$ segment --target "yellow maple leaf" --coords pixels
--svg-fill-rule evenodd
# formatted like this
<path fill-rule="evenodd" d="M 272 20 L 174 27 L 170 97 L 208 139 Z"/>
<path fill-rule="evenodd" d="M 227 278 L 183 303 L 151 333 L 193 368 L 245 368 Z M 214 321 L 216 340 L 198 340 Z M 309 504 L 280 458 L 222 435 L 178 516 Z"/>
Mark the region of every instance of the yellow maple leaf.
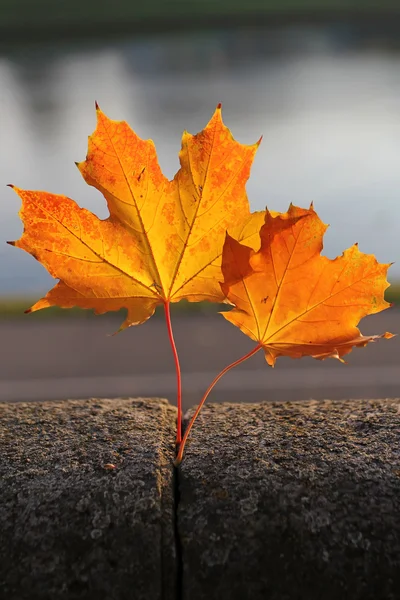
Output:
<path fill-rule="evenodd" d="M 364 316 L 383 311 L 391 305 L 384 300 L 384 291 L 389 285 L 385 278 L 390 264 L 379 264 L 373 255 L 363 254 L 355 244 L 334 260 L 321 255 L 323 235 L 327 227 L 313 209 L 302 209 L 291 205 L 287 213 L 279 214 L 266 212 L 265 222 L 260 232 L 261 247 L 258 252 L 227 235 L 223 251 L 222 267 L 224 282 L 221 286 L 224 293 L 235 308 L 221 314 L 263 347 L 267 362 L 273 366 L 278 356 L 289 356 L 293 358 L 308 356 L 318 359 L 333 357 L 341 360 L 355 346 L 364 346 L 380 337 L 388 338 L 393 337 L 389 332 L 378 336 L 362 336 L 357 325 Z"/>
<path fill-rule="evenodd" d="M 181 300 L 222 302 L 224 297 L 219 284 L 221 277 L 221 256 L 226 230 L 251 246 L 257 243 L 259 229 L 265 213 L 250 213 L 245 187 L 258 143 L 251 146 L 243 145 L 235 141 L 223 122 L 220 104 L 205 129 L 197 135 L 183 134 L 181 151 L 179 155 L 181 168 L 171 182 L 161 173 L 153 141 L 140 139 L 125 122 L 111 121 L 97 106 L 97 128 L 90 138 L 87 159 L 78 166 L 86 182 L 101 191 L 107 202 L 110 216 L 103 221 L 67 197 L 40 191 L 26 191 L 13 187 L 23 201 L 20 215 L 24 225 L 24 233 L 20 239 L 12 244 L 30 253 L 45 266 L 53 277 L 60 280 L 50 292 L 29 310 L 34 311 L 51 306 L 91 308 L 100 313 L 126 308 L 129 312 L 121 328 L 144 322 L 152 315 L 157 305 Z"/>

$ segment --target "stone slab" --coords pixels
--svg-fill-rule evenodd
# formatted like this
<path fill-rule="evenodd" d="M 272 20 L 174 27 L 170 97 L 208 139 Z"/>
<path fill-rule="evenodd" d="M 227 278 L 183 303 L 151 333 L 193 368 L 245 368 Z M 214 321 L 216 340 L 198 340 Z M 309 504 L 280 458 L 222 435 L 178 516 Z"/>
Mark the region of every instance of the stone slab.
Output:
<path fill-rule="evenodd" d="M 193 430 L 179 473 L 180 501 L 178 509 L 178 522 L 183 569 L 182 600 L 394 600 L 400 598 L 400 399 L 368 401 L 355 400 L 246 405 L 228 404 L 206 406 Z"/>
<path fill-rule="evenodd" d="M 174 534 L 173 460 L 176 410 L 163 400 L 99 400 L 75 401 L 10 404 L 0 404 L 0 598 L 10 600 L 171 600 L 176 597 L 176 556 Z"/>

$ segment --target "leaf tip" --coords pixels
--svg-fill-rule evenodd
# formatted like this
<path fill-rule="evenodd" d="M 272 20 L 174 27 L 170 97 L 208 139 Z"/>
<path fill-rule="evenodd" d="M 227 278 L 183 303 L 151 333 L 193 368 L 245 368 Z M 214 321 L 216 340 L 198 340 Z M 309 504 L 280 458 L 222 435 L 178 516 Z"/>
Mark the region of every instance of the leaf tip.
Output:
<path fill-rule="evenodd" d="M 385 332 L 381 337 L 383 337 L 385 339 L 390 339 L 397 336 L 397 334 L 393 334 L 389 332 Z"/>
<path fill-rule="evenodd" d="M 256 143 L 257 149 L 260 146 L 263 139 L 263 135 L 261 135 L 259 139 Z"/>
<path fill-rule="evenodd" d="M 227 230 L 225 234 L 224 248 L 227 247 L 225 248 L 232 247 L 230 246 L 237 244 L 235 243 L 239 243 L 236 239 L 231 236 Z"/>
<path fill-rule="evenodd" d="M 98 102 L 95 100 L 95 107 L 96 111 L 99 111 L 100 109 Z"/>
<path fill-rule="evenodd" d="M 129 325 L 127 322 L 127 320 L 125 320 L 116 331 L 111 334 L 107 334 L 108 337 L 113 337 L 125 330 Z"/>
<path fill-rule="evenodd" d="M 222 108 L 222 104 L 221 102 L 217 104 L 216 110 L 221 110 Z"/>
<path fill-rule="evenodd" d="M 6 186 L 12 188 L 10 189 L 14 189 L 16 187 L 12 184 L 6 184 Z"/>
<path fill-rule="evenodd" d="M 32 308 L 29 308 L 25 310 L 24 313 L 24 314 L 28 314 L 32 312 Z"/>
<path fill-rule="evenodd" d="M 6 241 L 6 243 L 12 246 L 15 246 L 16 244 L 16 242 L 14 241 Z"/>

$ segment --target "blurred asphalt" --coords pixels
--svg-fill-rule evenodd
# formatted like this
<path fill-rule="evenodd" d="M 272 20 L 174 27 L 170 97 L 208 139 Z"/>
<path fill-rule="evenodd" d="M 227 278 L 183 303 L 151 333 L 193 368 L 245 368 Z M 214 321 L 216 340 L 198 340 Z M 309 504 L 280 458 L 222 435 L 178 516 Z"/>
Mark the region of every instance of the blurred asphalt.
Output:
<path fill-rule="evenodd" d="M 108 316 L 86 319 L 65 318 L 57 320 L 42 320 L 30 314 L 20 319 L 0 322 L 0 334 L 2 353 L 0 364 L 0 401 L 19 401 L 93 397 L 146 396 L 166 397 L 175 403 L 175 372 L 164 321 L 154 317 L 143 325 L 132 328 L 115 336 L 110 336 L 119 326 L 119 321 Z M 238 401 L 247 402 L 313 399 L 370 398 L 398 397 L 400 393 L 400 336 L 391 340 L 382 340 L 365 348 L 354 350 L 347 358 L 347 366 L 331 359 L 321 362 L 311 359 L 294 360 L 278 359 L 275 369 L 268 367 L 261 352 L 226 375 L 217 385 L 210 397 L 210 401 Z M 173 324 L 183 375 L 184 409 L 197 403 L 208 384 L 221 369 L 250 350 L 255 345 L 239 331 L 218 315 L 175 316 Z M 400 332 L 400 309 L 393 308 L 363 320 L 360 327 L 363 334 L 379 334 L 387 331 Z"/>

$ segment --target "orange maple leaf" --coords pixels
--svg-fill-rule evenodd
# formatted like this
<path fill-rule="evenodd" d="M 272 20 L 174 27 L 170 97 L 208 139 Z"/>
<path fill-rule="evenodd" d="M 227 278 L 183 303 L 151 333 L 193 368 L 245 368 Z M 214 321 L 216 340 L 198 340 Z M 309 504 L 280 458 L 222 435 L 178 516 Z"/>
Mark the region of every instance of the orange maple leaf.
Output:
<path fill-rule="evenodd" d="M 265 213 L 250 213 L 245 187 L 258 143 L 250 146 L 237 143 L 222 121 L 220 104 L 204 130 L 197 135 L 183 134 L 181 151 L 179 155 L 181 167 L 173 180 L 169 181 L 161 172 L 153 142 L 140 139 L 125 122 L 118 122 L 108 119 L 97 106 L 97 128 L 90 138 L 87 158 L 78 167 L 86 182 L 102 192 L 107 202 L 110 216 L 103 221 L 67 197 L 40 191 L 26 191 L 14 188 L 23 201 L 20 215 L 24 225 L 24 233 L 20 239 L 12 244 L 30 253 L 45 266 L 53 277 L 60 280 L 50 292 L 29 310 L 34 311 L 51 306 L 91 308 L 98 314 L 126 308 L 129 314 L 120 329 L 146 321 L 154 312 L 156 305 L 182 300 L 223 302 L 224 297 L 219 284 L 221 277 L 221 256 L 226 230 L 252 246 L 257 243 L 259 229 Z"/>
<path fill-rule="evenodd" d="M 387 333 L 377 336 L 362 336 L 357 326 L 360 320 L 367 315 L 379 312 L 391 306 L 384 299 L 384 291 L 389 285 L 385 278 L 390 264 L 379 264 L 373 255 L 363 254 L 355 244 L 334 260 L 320 255 L 323 246 L 322 239 L 327 227 L 319 218 L 312 207 L 308 210 L 295 207 L 291 205 L 287 213 L 274 215 L 267 210 L 264 224 L 260 231 L 261 246 L 258 252 L 227 235 L 223 251 L 222 267 L 224 282 L 221 286 L 224 293 L 235 308 L 229 312 L 222 313 L 225 318 L 262 346 L 268 364 L 274 366 L 277 356 L 289 356 L 293 358 L 308 356 L 321 360 L 330 357 L 340 359 L 350 352 L 354 346 L 362 346 L 381 337 L 391 338 L 393 334 Z"/>

